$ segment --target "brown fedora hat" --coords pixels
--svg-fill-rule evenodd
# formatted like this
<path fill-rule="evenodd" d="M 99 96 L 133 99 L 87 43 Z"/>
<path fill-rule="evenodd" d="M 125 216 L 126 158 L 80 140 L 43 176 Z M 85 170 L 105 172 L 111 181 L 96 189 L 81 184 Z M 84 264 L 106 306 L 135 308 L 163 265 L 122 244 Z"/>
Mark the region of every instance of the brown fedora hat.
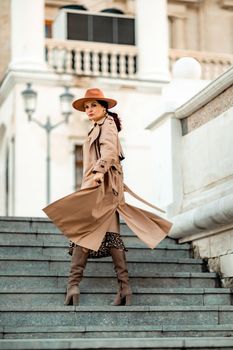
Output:
<path fill-rule="evenodd" d="M 116 100 L 104 97 L 104 95 L 102 91 L 100 89 L 96 88 L 91 88 L 86 91 L 84 98 L 82 98 L 75 100 L 72 104 L 72 106 L 76 109 L 80 111 L 85 111 L 84 106 L 84 102 L 88 101 L 89 100 L 102 100 L 107 102 L 108 103 L 108 107 L 109 109 L 113 107 L 117 104 L 117 102 Z"/>

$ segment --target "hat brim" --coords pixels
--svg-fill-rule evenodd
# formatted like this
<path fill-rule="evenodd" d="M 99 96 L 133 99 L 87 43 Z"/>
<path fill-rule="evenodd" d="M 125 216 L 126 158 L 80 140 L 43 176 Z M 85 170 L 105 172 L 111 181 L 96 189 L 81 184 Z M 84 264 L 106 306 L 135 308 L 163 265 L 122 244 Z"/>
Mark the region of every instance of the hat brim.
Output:
<path fill-rule="evenodd" d="M 101 98 L 95 97 L 97 98 L 92 97 L 94 98 L 83 98 L 75 100 L 72 104 L 72 106 L 76 109 L 80 111 L 85 112 L 84 105 L 84 103 L 87 101 L 94 100 L 98 101 L 96 100 L 106 101 L 108 105 L 108 109 L 110 109 L 114 107 L 117 103 L 117 101 L 113 99 L 105 98 Z"/>

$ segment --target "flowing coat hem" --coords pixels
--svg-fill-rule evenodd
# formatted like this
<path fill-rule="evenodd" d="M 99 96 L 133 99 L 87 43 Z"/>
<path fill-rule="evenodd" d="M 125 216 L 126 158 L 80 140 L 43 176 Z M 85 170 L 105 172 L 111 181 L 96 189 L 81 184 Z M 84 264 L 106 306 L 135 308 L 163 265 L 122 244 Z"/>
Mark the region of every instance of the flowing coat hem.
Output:
<path fill-rule="evenodd" d="M 46 214 L 67 238 L 76 244 L 89 249 L 96 251 L 98 250 L 106 233 L 113 216 L 117 210 L 128 226 L 135 234 L 141 240 L 150 248 L 153 249 L 164 239 L 171 229 L 172 223 L 165 219 L 155 214 L 127 203 L 123 200 L 118 201 L 118 197 L 114 195 L 110 197 L 105 195 L 105 191 L 103 186 L 99 185 L 93 187 L 85 188 L 70 194 L 54 202 L 42 209 Z M 147 202 L 134 193 L 127 185 L 123 184 L 125 189 L 123 190 L 154 209 L 164 212 L 164 211 Z"/>

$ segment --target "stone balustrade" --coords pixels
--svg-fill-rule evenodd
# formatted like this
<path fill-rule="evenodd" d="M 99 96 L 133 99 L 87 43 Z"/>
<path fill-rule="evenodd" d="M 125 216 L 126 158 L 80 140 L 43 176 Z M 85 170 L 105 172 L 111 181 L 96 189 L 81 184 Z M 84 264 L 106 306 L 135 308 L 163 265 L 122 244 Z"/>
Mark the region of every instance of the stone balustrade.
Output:
<path fill-rule="evenodd" d="M 133 78 L 136 73 L 136 63 L 137 49 L 135 46 L 123 45 L 111 45 L 103 43 L 98 43 L 79 41 L 65 40 L 67 41 L 59 41 L 51 39 L 46 39 L 46 60 L 51 68 L 55 70 L 58 73 L 70 73 L 88 76 L 100 76 L 116 78 Z"/>
<path fill-rule="evenodd" d="M 233 55 L 229 54 L 225 54 L 210 52 L 187 50 L 170 49 L 169 54 L 170 69 L 171 71 L 174 64 L 179 58 L 186 57 L 192 57 L 196 59 L 201 64 L 202 70 L 202 79 L 211 80 L 216 78 L 223 73 L 233 65 Z"/>
<path fill-rule="evenodd" d="M 46 46 L 46 60 L 51 68 L 58 73 L 69 73 L 87 76 L 100 76 L 116 78 L 136 78 L 137 68 L 137 47 L 128 45 L 114 45 L 103 43 L 98 43 L 81 41 L 63 40 L 46 39 L 45 48 Z M 233 55 L 198 51 L 170 49 L 169 54 L 170 70 L 172 70 L 173 65 L 180 57 L 192 57 L 198 60 L 202 67 L 202 79 L 212 80 L 224 72 L 233 65 Z"/>

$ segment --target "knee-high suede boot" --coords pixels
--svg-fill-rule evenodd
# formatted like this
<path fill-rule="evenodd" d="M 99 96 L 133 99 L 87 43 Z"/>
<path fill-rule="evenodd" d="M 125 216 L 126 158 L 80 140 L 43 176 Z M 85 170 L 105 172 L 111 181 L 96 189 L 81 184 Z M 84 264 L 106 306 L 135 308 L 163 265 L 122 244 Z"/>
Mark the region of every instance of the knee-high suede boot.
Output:
<path fill-rule="evenodd" d="M 131 305 L 132 290 L 129 284 L 129 279 L 126 260 L 125 251 L 117 248 L 110 248 L 110 251 L 114 265 L 114 268 L 116 272 L 119 286 L 119 290 L 112 305 L 118 306 L 119 305 Z"/>
<path fill-rule="evenodd" d="M 77 246 L 78 247 L 74 247 L 71 262 L 70 274 L 69 276 L 67 290 L 66 297 L 64 303 L 66 305 L 79 305 L 79 294 L 80 296 L 79 284 L 83 276 L 83 272 L 85 268 L 87 262 L 89 251 L 88 249 Z"/>

